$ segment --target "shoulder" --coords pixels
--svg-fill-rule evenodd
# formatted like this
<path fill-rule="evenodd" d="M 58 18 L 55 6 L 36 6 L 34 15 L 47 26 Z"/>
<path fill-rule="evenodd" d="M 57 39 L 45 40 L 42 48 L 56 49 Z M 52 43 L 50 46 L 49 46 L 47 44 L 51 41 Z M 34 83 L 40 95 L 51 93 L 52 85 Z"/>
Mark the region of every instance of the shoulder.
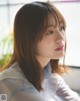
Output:
<path fill-rule="evenodd" d="M 37 93 L 37 91 L 33 85 L 25 78 L 22 72 L 15 63 L 14 65 L 13 65 L 9 68 L 0 73 L 0 94 L 7 94 L 8 99 L 7 97 L 8 101 L 11 101 L 9 99 L 14 97 L 12 96 L 16 96 L 18 93 L 20 96 L 21 92 L 24 96 L 26 94 L 23 94 L 27 92 L 27 94 L 31 93 L 30 94 L 34 93 L 32 92 Z"/>
<path fill-rule="evenodd" d="M 0 80 L 2 80 L 8 78 L 24 78 L 24 76 L 22 72 L 19 67 L 19 66 L 16 62 L 8 68 L 4 70 L 1 72 L 0 73 Z"/>
<path fill-rule="evenodd" d="M 69 88 L 69 87 L 66 83 L 62 76 L 56 73 L 53 73 L 50 78 L 50 81 L 56 86 L 57 90 L 61 88 Z"/>
<path fill-rule="evenodd" d="M 57 96 L 63 100 L 67 100 L 65 101 L 69 100 L 68 101 L 73 99 L 75 101 L 80 101 L 77 99 L 80 99 L 80 98 L 77 93 L 70 89 L 69 85 L 67 85 L 64 79 L 63 80 L 63 76 L 62 78 L 59 74 L 56 73 L 54 73 L 52 74 L 50 79 L 52 84 L 53 84 L 52 87 L 53 85 L 55 89 L 56 87 L 56 91 L 55 91 Z"/>
<path fill-rule="evenodd" d="M 31 85 L 28 81 L 17 79 L 13 79 L 15 78 L 11 79 L 10 78 L 8 79 L 8 78 L 0 81 L 0 94 L 7 94 L 7 97 L 8 101 L 23 101 L 23 100 L 25 101 L 29 99 L 30 99 L 30 101 L 35 101 L 33 100 L 32 100 L 33 99 L 31 98 L 36 99 L 40 98 L 40 96 L 38 92 L 33 86 L 34 85 Z M 38 100 L 34 100 L 36 101 L 38 101 Z M 24 99 L 22 100 L 20 99 Z"/>
<path fill-rule="evenodd" d="M 56 73 L 52 73 L 49 79 L 48 78 L 48 83 L 51 89 L 54 89 L 54 92 L 56 92 L 58 88 L 61 84 L 63 81 L 64 83 L 64 80 L 60 75 Z"/>
<path fill-rule="evenodd" d="M 18 64 L 14 63 L 11 67 L 7 69 L 0 73 L 0 84 L 6 85 L 6 86 L 10 85 L 10 88 L 12 84 L 14 88 L 14 86 L 16 87 L 19 86 L 17 87 L 21 86 L 25 86 L 26 84 L 26 87 L 31 87 L 32 85 L 27 79 L 27 77 L 26 79 L 23 73 L 19 67 Z"/>
<path fill-rule="evenodd" d="M 64 81 L 64 80 L 62 76 L 61 76 L 57 73 L 52 73 L 50 77 L 50 80 L 56 83 L 57 84 L 61 81 L 65 82 Z"/>

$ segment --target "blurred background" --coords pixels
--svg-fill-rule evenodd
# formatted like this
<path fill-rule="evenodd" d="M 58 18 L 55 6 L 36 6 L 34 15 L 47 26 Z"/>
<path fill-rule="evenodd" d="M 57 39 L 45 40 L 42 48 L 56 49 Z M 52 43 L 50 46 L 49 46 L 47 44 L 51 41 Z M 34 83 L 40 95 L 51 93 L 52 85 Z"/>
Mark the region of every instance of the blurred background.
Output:
<path fill-rule="evenodd" d="M 76 92 L 80 93 L 80 77 L 79 79 L 80 75 L 80 47 L 79 42 L 80 44 L 80 0 L 36 0 L 37 1 L 49 1 L 53 3 L 59 10 L 63 15 L 67 23 L 66 35 L 67 39 L 67 48 L 66 53 L 65 64 L 69 66 L 70 70 L 69 70 L 68 74 L 66 74 L 63 76 L 65 80 L 73 90 L 78 91 Z M 26 3 L 32 2 L 35 1 L 35 0 L 0 0 L 0 69 L 1 67 L 1 66 L 5 64 L 10 58 L 11 55 L 13 51 L 13 24 L 15 15 L 18 10 Z"/>

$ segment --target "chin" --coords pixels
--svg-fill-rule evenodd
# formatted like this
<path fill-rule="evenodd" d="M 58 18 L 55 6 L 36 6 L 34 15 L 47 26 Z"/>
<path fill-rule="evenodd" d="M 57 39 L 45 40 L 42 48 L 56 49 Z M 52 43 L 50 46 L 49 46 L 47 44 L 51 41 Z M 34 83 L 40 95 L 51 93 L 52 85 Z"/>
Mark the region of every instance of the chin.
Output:
<path fill-rule="evenodd" d="M 52 59 L 59 59 L 64 57 L 66 55 L 64 54 L 58 54 L 60 55 L 53 56 Z"/>

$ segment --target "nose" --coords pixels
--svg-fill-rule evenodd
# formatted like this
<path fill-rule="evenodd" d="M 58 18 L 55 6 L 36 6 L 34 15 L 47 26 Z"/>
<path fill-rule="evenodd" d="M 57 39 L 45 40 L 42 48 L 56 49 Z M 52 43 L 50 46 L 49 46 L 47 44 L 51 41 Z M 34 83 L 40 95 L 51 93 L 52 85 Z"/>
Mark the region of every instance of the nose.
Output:
<path fill-rule="evenodd" d="M 62 45 L 64 40 L 64 36 L 63 33 L 58 30 L 56 32 L 57 36 L 56 34 L 57 38 L 56 36 L 56 43 L 60 44 L 61 45 Z"/>

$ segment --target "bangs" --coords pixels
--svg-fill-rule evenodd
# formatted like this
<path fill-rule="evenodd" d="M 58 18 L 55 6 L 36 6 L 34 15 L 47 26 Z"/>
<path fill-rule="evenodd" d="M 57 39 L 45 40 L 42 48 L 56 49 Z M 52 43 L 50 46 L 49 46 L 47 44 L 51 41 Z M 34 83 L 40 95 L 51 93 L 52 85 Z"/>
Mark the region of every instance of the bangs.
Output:
<path fill-rule="evenodd" d="M 43 3 L 43 8 L 41 8 L 41 5 L 37 5 L 40 7 L 41 13 L 40 11 L 37 13 L 40 13 L 36 16 L 40 18 L 37 20 L 38 22 L 38 26 L 36 26 L 37 30 L 36 36 L 37 35 L 36 38 L 37 36 L 36 40 L 37 38 L 36 42 L 40 41 L 43 37 L 44 33 L 46 30 L 48 26 L 49 22 L 49 15 L 52 15 L 54 20 L 54 27 L 60 26 L 61 22 L 63 25 L 65 31 L 66 27 L 66 23 L 64 18 L 60 12 L 56 9 L 56 7 L 50 4 L 47 4 Z M 46 7 L 46 5 L 47 5 L 47 6 Z M 37 33 L 38 33 L 39 34 L 37 34 Z"/>
<path fill-rule="evenodd" d="M 60 23 L 62 23 L 65 30 L 66 28 L 66 23 L 64 18 L 62 14 L 53 6 L 52 7 L 50 10 L 50 14 L 53 15 L 54 20 L 55 22 L 54 21 L 55 25 L 54 26 L 56 27 L 60 25 Z"/>
<path fill-rule="evenodd" d="M 42 25 L 40 28 L 38 36 L 38 37 L 40 41 L 43 37 L 45 32 L 49 25 L 49 15 L 51 15 L 53 17 L 54 21 L 54 28 L 58 27 L 58 25 L 59 27 L 61 23 L 62 24 L 64 28 L 65 31 L 66 27 L 66 23 L 64 17 L 58 12 L 46 12 L 46 16 L 45 14 L 43 19 L 45 20 L 43 20 L 41 25 Z"/>
<path fill-rule="evenodd" d="M 60 14 L 54 14 L 55 23 L 55 27 L 60 26 L 61 22 L 63 25 L 65 31 L 66 28 L 66 23 L 64 17 Z"/>

